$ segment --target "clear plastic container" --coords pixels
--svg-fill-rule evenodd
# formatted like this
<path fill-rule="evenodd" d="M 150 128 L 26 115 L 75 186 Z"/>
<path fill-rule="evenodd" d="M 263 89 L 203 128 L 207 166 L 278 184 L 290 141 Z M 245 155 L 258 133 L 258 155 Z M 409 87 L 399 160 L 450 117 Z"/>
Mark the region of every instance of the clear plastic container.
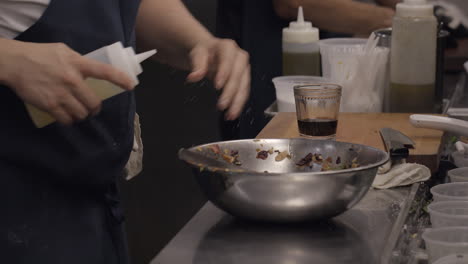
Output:
<path fill-rule="evenodd" d="M 326 78 L 314 76 L 309 76 L 294 75 L 290 76 L 284 76 L 273 78 L 272 80 L 275 86 L 278 109 L 279 112 L 296 112 L 295 101 L 294 96 L 294 92 L 293 88 L 298 85 L 330 83 L 330 80 Z"/>
<path fill-rule="evenodd" d="M 425 230 L 422 236 L 426 244 L 426 247 L 429 258 L 430 263 L 433 263 L 442 257 L 447 256 L 453 254 L 468 254 L 468 227 L 446 227 L 442 228 L 438 228 L 434 229 L 430 228 Z"/>
<path fill-rule="evenodd" d="M 331 70 L 332 64 L 337 59 L 344 61 L 352 60 L 356 60 L 356 54 L 358 50 L 360 51 L 367 41 L 367 39 L 361 38 L 329 38 L 331 39 L 320 40 L 319 43 L 321 57 L 322 71 L 322 76 L 329 78 L 332 76 Z"/>
<path fill-rule="evenodd" d="M 453 169 L 449 171 L 447 172 L 449 173 L 447 173 L 452 183 L 453 182 L 468 182 L 468 167 L 465 167 L 461 168 Z"/>
<path fill-rule="evenodd" d="M 452 183 L 442 184 L 432 187 L 431 190 L 430 190 L 433 196 L 434 202 L 451 201 L 468 201 L 468 181 L 467 183 L 461 182 L 455 182 L 457 183 Z"/>
<path fill-rule="evenodd" d="M 342 112 L 382 112 L 383 108 L 385 88 L 388 86 L 388 70 L 389 48 L 383 47 L 378 47 L 365 51 L 367 39 L 353 38 L 334 38 L 319 41 L 321 55 L 323 76 L 330 79 L 335 83 L 341 85 L 343 89 L 341 108 Z"/>
<path fill-rule="evenodd" d="M 468 255 L 466 254 L 454 254 L 441 258 L 432 264 L 468 264 Z"/>
<path fill-rule="evenodd" d="M 463 167 L 468 167 L 468 154 L 466 153 L 462 153 L 457 151 L 457 152 L 452 153 L 452 157 L 455 165 L 460 168 Z"/>
<path fill-rule="evenodd" d="M 431 223 L 433 228 L 450 227 L 463 226 L 468 227 L 468 202 L 458 201 L 448 201 L 444 202 L 431 203 L 428 207 L 428 210 L 430 214 Z"/>

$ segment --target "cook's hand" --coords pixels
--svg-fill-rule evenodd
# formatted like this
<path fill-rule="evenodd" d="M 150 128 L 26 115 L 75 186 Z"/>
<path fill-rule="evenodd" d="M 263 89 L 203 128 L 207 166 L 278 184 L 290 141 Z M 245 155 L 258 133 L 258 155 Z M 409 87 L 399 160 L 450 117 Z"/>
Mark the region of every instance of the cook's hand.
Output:
<path fill-rule="evenodd" d="M 1 80 L 13 90 L 24 101 L 51 114 L 59 123 L 70 124 L 76 121 L 84 119 L 100 110 L 101 101 L 84 81 L 88 77 L 107 80 L 127 90 L 133 89 L 135 82 L 125 74 L 106 64 L 101 63 L 82 56 L 61 43 L 45 44 L 39 44 L 15 41 L 15 43 L 7 43 L 12 46 L 7 52 L 2 48 L 2 54 L 5 58 L 0 58 Z"/>
<path fill-rule="evenodd" d="M 190 54 L 192 70 L 186 79 L 190 82 L 195 82 L 199 81 L 206 76 L 212 77 L 215 86 L 218 90 L 223 89 L 217 105 L 220 110 L 224 110 L 228 109 L 225 118 L 228 120 L 234 120 L 239 116 L 248 98 L 250 90 L 250 71 L 249 56 L 247 52 L 239 48 L 237 44 L 232 40 L 215 38 L 212 38 L 197 45 L 191 50 Z"/>

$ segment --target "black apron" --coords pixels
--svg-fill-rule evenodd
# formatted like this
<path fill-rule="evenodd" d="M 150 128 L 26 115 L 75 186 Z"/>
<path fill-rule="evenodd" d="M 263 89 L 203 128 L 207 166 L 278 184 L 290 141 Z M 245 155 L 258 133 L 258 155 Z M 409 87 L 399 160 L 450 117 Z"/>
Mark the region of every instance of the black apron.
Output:
<path fill-rule="evenodd" d="M 26 111 L 23 103 L 9 88 L 0 85 L 0 263 L 29 263 L 66 264 L 129 263 L 123 230 L 123 216 L 120 208 L 116 185 L 117 177 L 121 177 L 133 144 L 133 121 L 135 110 L 134 94 L 128 91 L 103 102 L 101 114 L 72 126 L 65 126 L 55 123 L 41 129 L 35 128 Z M 82 55 L 120 40 L 125 46 L 134 45 L 134 24 L 139 4 L 139 0 L 51 0 L 50 4 L 39 21 L 15 39 L 22 41 L 46 43 L 63 42 Z"/>

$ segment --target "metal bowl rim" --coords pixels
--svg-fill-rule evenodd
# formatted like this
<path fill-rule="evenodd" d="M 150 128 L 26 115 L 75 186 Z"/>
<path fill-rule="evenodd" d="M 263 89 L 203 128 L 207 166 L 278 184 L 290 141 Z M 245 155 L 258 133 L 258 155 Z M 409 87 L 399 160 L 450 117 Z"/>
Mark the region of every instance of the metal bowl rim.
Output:
<path fill-rule="evenodd" d="M 260 175 L 271 177 L 269 176 L 281 176 L 288 175 L 292 176 L 297 175 L 326 175 L 335 174 L 333 175 L 341 174 L 357 172 L 382 166 L 384 164 L 389 161 L 389 156 L 387 152 L 374 147 L 361 144 L 347 142 L 341 141 L 333 141 L 336 142 L 354 145 L 370 149 L 384 154 L 384 157 L 381 161 L 361 167 L 348 169 L 326 171 L 314 172 L 296 172 L 284 173 L 270 172 L 266 173 L 262 172 L 253 172 L 249 171 L 243 172 L 251 175 L 261 176 Z M 221 144 L 243 142 L 259 142 L 263 140 L 286 140 L 286 138 L 264 138 L 260 139 L 246 139 L 225 141 L 221 141 L 203 144 L 191 147 L 190 150 L 194 150 L 208 146 L 217 144 Z M 324 140 L 317 139 L 295 138 L 289 138 L 289 140 L 321 141 Z M 240 172 L 234 172 L 219 170 L 212 172 L 229 173 L 237 174 Z M 195 167 L 200 167 L 194 165 L 189 163 L 190 166 Z M 208 170 L 211 168 L 207 168 Z"/>

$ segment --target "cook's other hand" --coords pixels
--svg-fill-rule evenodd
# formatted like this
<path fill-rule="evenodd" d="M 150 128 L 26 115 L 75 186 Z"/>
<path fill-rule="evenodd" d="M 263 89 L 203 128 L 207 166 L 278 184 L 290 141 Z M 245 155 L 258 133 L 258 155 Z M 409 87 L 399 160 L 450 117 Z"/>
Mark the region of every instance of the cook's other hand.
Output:
<path fill-rule="evenodd" d="M 190 55 L 192 68 L 190 73 L 186 79 L 190 82 L 196 82 L 207 76 L 211 77 L 216 88 L 222 92 L 217 105 L 220 110 L 227 110 L 225 118 L 229 120 L 234 120 L 239 116 L 248 98 L 250 90 L 250 73 L 249 56 L 247 52 L 239 48 L 237 44 L 232 40 L 215 38 L 211 38 L 210 40 L 199 43 L 191 50 Z"/>
<path fill-rule="evenodd" d="M 38 44 L 5 39 L 0 39 L 0 82 L 11 88 L 23 101 L 51 114 L 57 121 L 63 124 L 70 124 L 76 121 L 84 119 L 100 111 L 101 101 L 84 80 L 89 77 L 109 81 L 127 90 L 133 89 L 134 83 L 128 76 L 109 65 L 98 62 L 82 56 L 65 45 L 61 43 Z"/>
<path fill-rule="evenodd" d="M 226 111 L 226 119 L 233 120 L 239 116 L 249 95 L 250 87 L 250 72 L 249 59 L 247 53 L 238 47 L 234 41 L 216 38 L 194 18 L 180 0 L 142 0 L 137 19 L 136 30 L 139 48 L 143 50 L 156 48 L 158 52 L 153 58 L 160 62 L 190 71 L 187 80 L 194 83 L 205 77 L 211 77 L 217 89 L 223 89 L 218 102 L 218 108 Z"/>

